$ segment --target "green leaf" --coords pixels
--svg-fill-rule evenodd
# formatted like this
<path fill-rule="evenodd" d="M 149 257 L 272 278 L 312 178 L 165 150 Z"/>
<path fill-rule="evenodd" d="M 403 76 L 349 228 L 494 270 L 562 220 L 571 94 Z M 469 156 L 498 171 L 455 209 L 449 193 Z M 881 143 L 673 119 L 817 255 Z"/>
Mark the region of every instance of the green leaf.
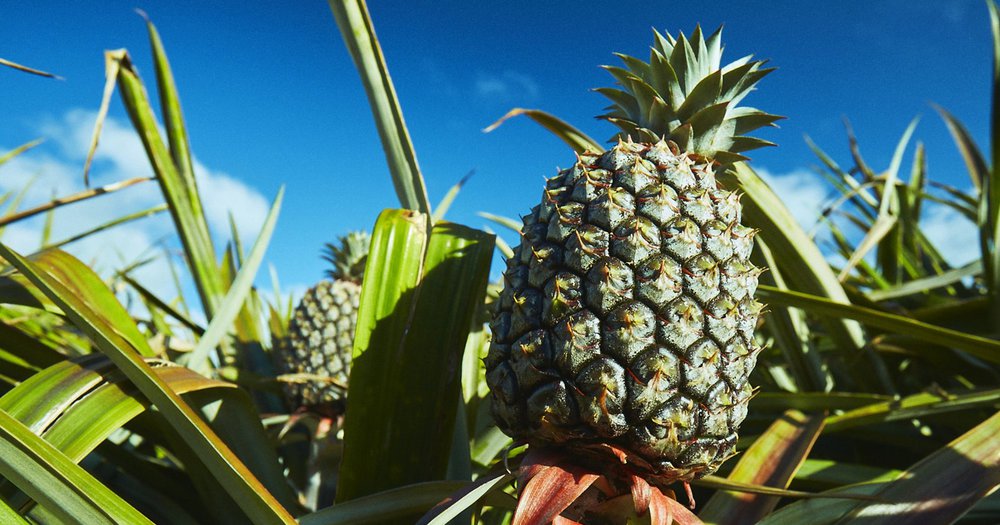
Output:
<path fill-rule="evenodd" d="M 745 223 L 760 230 L 760 235 L 781 265 L 780 269 L 792 288 L 826 298 L 832 302 L 843 304 L 850 304 L 846 293 L 819 249 L 805 233 L 778 196 L 768 186 L 745 162 L 735 163 L 734 168 L 719 175 L 719 181 L 731 188 L 743 191 L 743 214 Z M 865 352 L 871 363 L 874 375 L 873 381 L 877 381 L 883 391 L 890 392 L 894 389 L 884 364 L 864 347 L 865 339 L 860 326 L 852 320 L 834 317 L 825 321 L 834 342 L 840 350 L 849 353 Z"/>
<path fill-rule="evenodd" d="M 153 523 L 47 442 L 5 411 L 0 410 L 0 474 L 64 522 L 69 524 L 90 525 L 129 523 L 134 524 Z"/>
<path fill-rule="evenodd" d="M 113 364 L 103 355 L 96 354 L 56 364 L 19 385 L 0 398 L 0 407 L 27 425 L 75 462 L 79 462 L 114 432 L 149 407 L 149 403 L 119 372 L 113 372 Z M 173 390 L 198 407 L 207 407 L 214 404 L 223 406 L 206 419 L 233 449 L 286 505 L 295 505 L 295 499 L 281 472 L 276 454 L 246 394 L 230 383 L 207 379 L 185 368 L 158 362 L 154 370 Z"/>
<path fill-rule="evenodd" d="M 109 311 L 95 309 L 95 305 L 109 305 L 115 301 L 111 292 L 92 271 L 70 255 L 57 251 L 48 253 L 35 263 L 30 262 L 4 245 L 0 244 L 0 254 L 52 300 L 80 330 L 84 332 L 94 343 L 158 409 L 219 483 L 235 500 L 254 524 L 293 523 L 292 517 L 228 447 L 190 407 L 166 384 L 160 379 L 134 348 L 135 341 L 128 334 L 133 331 L 139 332 L 130 318 L 120 319 L 115 310 L 125 311 L 119 305 Z M 82 285 L 90 298 L 81 297 L 80 290 Z M 140 338 L 142 346 L 148 350 L 148 345 Z"/>
<path fill-rule="evenodd" d="M 883 422 L 921 418 L 962 410 L 991 407 L 1000 403 L 1000 389 L 996 389 L 946 397 L 929 393 L 919 393 L 897 400 L 888 400 L 856 408 L 845 413 L 828 417 L 826 421 L 826 432 L 835 432 L 859 426 L 865 426 Z"/>
<path fill-rule="evenodd" d="M 903 154 L 919 119 L 914 119 L 906 129 L 895 150 L 886 174 L 877 216 L 875 222 L 866 234 L 839 274 L 838 279 L 843 281 L 857 263 L 888 234 L 897 225 L 898 215 L 898 209 L 894 209 L 892 203 L 897 200 L 896 181 Z M 895 281 L 895 277 L 887 276 L 890 281 Z M 889 256 L 890 260 L 894 261 L 898 258 Z"/>
<path fill-rule="evenodd" d="M 882 486 L 873 494 L 880 502 L 855 502 L 837 523 L 906 524 L 953 523 L 966 513 L 980 500 L 995 491 L 1000 484 L 1000 413 L 998 413 L 908 469 L 895 480 Z"/>
<path fill-rule="evenodd" d="M 769 304 L 781 306 L 793 306 L 819 315 L 842 319 L 851 319 L 892 332 L 920 337 L 927 341 L 960 350 L 992 363 L 1000 363 L 1000 342 L 982 337 L 928 324 L 905 317 L 859 306 L 837 303 L 825 298 L 788 290 L 781 290 L 763 285 L 758 288 L 758 296 Z"/>
<path fill-rule="evenodd" d="M 209 355 L 212 349 L 216 348 L 232 327 L 234 321 L 240 313 L 251 289 L 258 270 L 270 241 L 280 211 L 284 190 L 283 186 L 279 191 L 266 217 L 260 233 L 255 242 L 248 257 L 240 269 L 203 335 L 189 357 L 187 364 L 197 371 L 204 373 L 210 369 Z"/>
<path fill-rule="evenodd" d="M 890 481 L 898 477 L 902 471 L 875 467 L 861 464 L 854 464 L 822 459 L 810 459 L 805 460 L 796 474 L 796 480 L 836 487 L 855 483 Z"/>
<path fill-rule="evenodd" d="M 21 145 L 6 153 L 0 155 L 0 166 L 30 149 L 42 143 L 45 139 L 37 139 Z"/>
<path fill-rule="evenodd" d="M 420 483 L 392 489 L 338 504 L 301 517 L 298 523 L 302 525 L 379 525 L 398 519 L 421 514 L 446 498 L 456 490 L 468 485 L 468 482 L 452 481 L 437 481 Z"/>
<path fill-rule="evenodd" d="M 773 423 L 741 456 L 739 461 L 728 477 L 729 480 L 781 488 L 786 488 L 805 459 L 823 428 L 823 417 L 808 417 L 798 411 L 789 411 Z M 733 524 L 754 524 L 773 510 L 779 501 L 778 497 L 721 491 L 713 496 L 698 515 L 705 523 Z"/>
<path fill-rule="evenodd" d="M 858 497 L 872 497 L 886 483 L 866 483 L 835 489 L 821 493 L 823 497 L 808 499 L 796 502 L 780 509 L 761 520 L 757 525 L 799 525 L 808 523 L 810 525 L 829 525 L 834 523 L 846 512 L 853 508 L 857 503 L 851 499 Z"/>
<path fill-rule="evenodd" d="M 1 499 L 0 500 L 0 523 L 3 523 L 11 525 L 29 525 L 29 522 L 22 518 L 19 513 L 18 513 Z"/>
<path fill-rule="evenodd" d="M 505 115 L 482 131 L 491 132 L 509 119 L 521 115 L 527 116 L 562 140 L 576 152 L 581 153 L 588 151 L 595 152 L 603 152 L 603 148 L 599 143 L 568 123 L 544 111 L 535 109 L 515 108 L 506 113 Z"/>
<path fill-rule="evenodd" d="M 976 260 L 964 266 L 922 278 L 913 280 L 891 288 L 880 290 L 872 290 L 866 294 L 869 299 L 876 302 L 891 300 L 926 292 L 955 284 L 968 277 L 979 275 L 983 269 L 981 260 Z"/>
<path fill-rule="evenodd" d="M 107 101 L 113 90 L 111 79 L 116 79 L 124 106 L 143 145 L 166 202 L 169 207 L 207 317 L 212 318 L 224 293 L 225 287 L 217 265 L 215 250 L 196 189 L 176 165 L 172 153 L 164 142 L 146 90 L 126 50 L 106 51 L 106 74 L 110 84 L 106 88 L 93 140 L 91 154 L 96 147 L 102 121 L 107 110 Z M 170 107 L 176 95 L 171 86 L 160 86 L 161 101 Z M 176 140 L 177 115 L 167 115 L 172 120 L 167 124 Z"/>
<path fill-rule="evenodd" d="M 364 0 L 329 0 L 329 5 L 365 88 L 400 203 L 405 208 L 424 213 L 431 213 L 425 185 L 392 81 L 367 8 Z"/>
<path fill-rule="evenodd" d="M 360 301 L 349 395 L 352 404 L 345 421 L 344 456 L 341 466 L 337 500 L 342 502 L 396 486 L 442 478 L 447 468 L 457 404 L 460 394 L 461 362 L 474 311 L 483 300 L 494 243 L 494 236 L 458 225 L 443 222 L 435 225 L 428 239 L 426 235 L 427 216 L 410 211 L 385 210 L 375 225 Z"/>
<path fill-rule="evenodd" d="M 782 352 L 799 389 L 807 391 L 826 391 L 832 384 L 832 379 L 824 370 L 817 350 L 810 338 L 810 330 L 803 311 L 792 308 L 783 308 L 769 311 L 765 314 L 765 322 Z M 764 261 L 753 261 L 771 270 L 759 276 L 762 282 L 783 289 L 787 288 L 786 281 L 772 252 L 763 240 L 757 239 L 757 252 Z"/>
<path fill-rule="evenodd" d="M 456 183 L 449 190 L 434 209 L 432 216 L 432 221 L 436 223 L 437 222 L 444 219 L 447 212 L 464 185 L 474 174 L 476 170 L 471 170 Z"/>
<path fill-rule="evenodd" d="M 139 13 L 146 22 L 155 69 L 161 109 L 169 144 L 170 152 L 179 177 L 183 182 L 183 187 L 187 190 L 191 213 L 196 217 L 204 216 L 197 187 L 185 123 L 182 115 L 178 93 L 170 65 L 157 29 L 141 9 Z"/>
<path fill-rule="evenodd" d="M 43 244 L 43 249 L 60 248 L 69 244 L 120 225 L 155 215 L 168 210 L 168 206 L 160 204 L 141 211 L 124 215 L 111 220 L 85 231 L 51 243 L 47 241 Z"/>
<path fill-rule="evenodd" d="M 2 65 L 19 71 L 31 74 L 55 79 L 62 80 L 62 77 L 37 69 L 26 66 L 1 58 L 0 59 L 0 65 Z"/>
<path fill-rule="evenodd" d="M 472 489 L 466 492 L 452 495 L 440 504 L 446 506 L 432 519 L 427 520 L 430 513 L 417 522 L 421 525 L 447 525 L 450 521 L 458 516 L 480 500 L 490 491 L 499 485 L 510 481 L 513 476 L 509 474 L 496 474 L 491 477 L 485 475 L 470 487 Z"/>

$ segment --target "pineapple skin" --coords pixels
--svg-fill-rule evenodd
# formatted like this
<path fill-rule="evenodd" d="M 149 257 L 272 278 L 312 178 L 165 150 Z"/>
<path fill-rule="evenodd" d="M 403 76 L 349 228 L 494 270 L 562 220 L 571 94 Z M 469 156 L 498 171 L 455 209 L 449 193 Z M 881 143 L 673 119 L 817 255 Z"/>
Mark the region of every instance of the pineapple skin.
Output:
<path fill-rule="evenodd" d="M 283 372 L 289 374 L 303 374 L 315 377 L 299 382 L 286 382 L 286 394 L 293 407 L 317 407 L 343 404 L 350 371 L 361 286 L 354 282 L 346 280 L 324 280 L 307 290 L 294 311 L 288 327 L 288 335 L 280 350 Z"/>
<path fill-rule="evenodd" d="M 491 324 L 493 340 L 485 362 L 494 416 L 501 430 L 516 439 L 535 445 L 586 449 L 607 443 L 643 460 L 661 481 L 691 480 L 713 472 L 735 452 L 738 427 L 745 417 L 752 389 L 748 381 L 759 351 L 753 333 L 762 305 L 753 299 L 760 271 L 749 262 L 755 231 L 741 224 L 739 197 L 716 184 L 711 159 L 680 152 L 672 142 L 636 143 L 622 142 L 603 154 L 583 153 L 575 165 L 547 181 L 542 200 L 523 221 L 522 240 L 507 263 L 502 291 Z"/>

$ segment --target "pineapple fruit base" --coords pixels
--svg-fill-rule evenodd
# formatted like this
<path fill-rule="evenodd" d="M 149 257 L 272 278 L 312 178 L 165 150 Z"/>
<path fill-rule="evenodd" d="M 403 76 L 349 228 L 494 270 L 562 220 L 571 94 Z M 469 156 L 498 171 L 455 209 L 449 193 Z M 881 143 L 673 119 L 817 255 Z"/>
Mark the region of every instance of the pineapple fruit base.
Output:
<path fill-rule="evenodd" d="M 491 325 L 493 340 L 485 362 L 495 418 L 500 428 L 511 437 L 536 445 L 585 448 L 606 443 L 642 458 L 662 480 L 690 480 L 715 471 L 734 452 L 738 427 L 745 417 L 752 389 L 748 381 L 759 349 L 752 336 L 762 305 L 753 299 L 760 271 L 749 262 L 755 231 L 740 224 L 739 196 L 716 185 L 711 160 L 678 151 L 674 143 L 634 143 L 627 141 L 602 154 L 581 154 L 575 165 L 547 181 L 542 201 L 523 221 L 522 241 L 506 264 L 505 281 Z"/>

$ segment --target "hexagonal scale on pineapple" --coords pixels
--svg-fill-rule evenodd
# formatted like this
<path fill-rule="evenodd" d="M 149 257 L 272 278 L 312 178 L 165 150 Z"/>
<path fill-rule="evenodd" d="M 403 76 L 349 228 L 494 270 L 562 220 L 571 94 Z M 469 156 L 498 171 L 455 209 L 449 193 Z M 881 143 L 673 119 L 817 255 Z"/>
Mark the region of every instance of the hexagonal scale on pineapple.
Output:
<path fill-rule="evenodd" d="M 611 438 L 619 436 L 627 430 L 628 426 L 622 411 L 626 398 L 625 373 L 623 367 L 610 358 L 600 358 L 587 366 L 576 378 L 575 382 L 578 405 L 581 410 L 581 419 L 603 437 Z"/>
<path fill-rule="evenodd" d="M 615 229 L 611 241 L 611 254 L 623 260 L 630 261 L 640 261 L 660 251 L 660 239 L 659 230 L 655 224 L 647 218 L 640 216 L 635 216 L 626 220 Z"/>
<path fill-rule="evenodd" d="M 602 348 L 603 352 L 618 359 L 622 363 L 628 363 L 638 354 L 655 344 L 655 335 L 656 323 L 654 314 L 648 306 L 636 301 L 628 301 L 611 312 L 603 322 L 602 339 Z"/>
<path fill-rule="evenodd" d="M 587 274 L 586 301 L 588 305 L 601 315 L 605 315 L 624 301 L 631 299 L 634 285 L 632 271 L 621 261 L 612 257 L 605 257 L 594 265 Z"/>
<path fill-rule="evenodd" d="M 574 377 L 590 362 L 599 357 L 600 347 L 600 322 L 594 314 L 588 310 L 583 310 L 570 316 L 563 322 L 557 324 L 553 329 L 553 337 L 551 341 L 558 370 L 569 377 Z"/>
<path fill-rule="evenodd" d="M 629 365 L 631 376 L 627 382 L 629 399 L 629 420 L 634 424 L 649 418 L 651 414 L 676 393 L 681 383 L 680 360 L 674 353 L 662 346 L 655 346 L 639 354 Z"/>
<path fill-rule="evenodd" d="M 655 254 L 640 263 L 636 268 L 636 278 L 638 285 L 635 292 L 637 297 L 644 300 L 649 304 L 664 304 L 670 302 L 680 295 L 683 283 L 682 265 L 672 258 L 664 254 Z"/>
<path fill-rule="evenodd" d="M 657 182 L 646 187 L 636 195 L 637 204 L 636 208 L 639 213 L 653 221 L 661 227 L 667 224 L 679 215 L 679 206 L 677 192 L 669 185 L 661 182 Z"/>

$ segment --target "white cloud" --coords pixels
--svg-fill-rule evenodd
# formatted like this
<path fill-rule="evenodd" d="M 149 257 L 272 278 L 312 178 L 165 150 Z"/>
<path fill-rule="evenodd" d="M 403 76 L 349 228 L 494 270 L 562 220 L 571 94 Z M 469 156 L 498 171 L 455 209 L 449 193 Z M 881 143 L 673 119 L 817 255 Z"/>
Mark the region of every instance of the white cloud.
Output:
<path fill-rule="evenodd" d="M 0 167 L 0 193 L 20 190 L 30 181 L 34 180 L 21 205 L 22 209 L 49 201 L 53 195 L 64 196 L 83 190 L 82 168 L 97 112 L 76 109 L 39 126 L 43 137 L 56 147 L 45 147 L 27 152 Z M 143 219 L 113 228 L 69 245 L 66 249 L 105 275 L 141 258 L 156 256 L 157 260 L 136 270 L 134 276 L 155 293 L 169 300 L 175 295 L 175 287 L 163 256 L 162 241 L 176 239 L 175 230 L 167 212 L 154 217 Z M 213 170 L 195 160 L 195 169 L 209 226 L 220 240 L 229 238 L 228 211 L 232 210 L 238 228 L 245 241 L 252 241 L 258 233 L 269 206 L 267 199 L 256 190 L 228 174 Z M 164 202 L 158 184 L 151 180 L 118 192 L 57 209 L 53 220 L 52 240 L 63 239 L 129 213 L 146 209 Z M 129 123 L 110 118 L 105 123 L 91 173 L 91 186 L 95 187 L 135 177 L 151 176 L 152 172 L 140 142 Z M 39 247 L 44 218 L 40 217 L 16 223 L 5 230 L 2 240 L 21 252 L 32 252 Z M 10 151 L 10 145 L 2 145 L 0 151 Z M 176 241 L 169 244 L 176 253 Z"/>
<path fill-rule="evenodd" d="M 477 94 L 482 97 L 502 99 L 535 99 L 540 93 L 538 84 L 530 77 L 521 73 L 508 70 L 499 75 L 486 76 L 482 75 L 475 81 L 475 89 Z"/>

